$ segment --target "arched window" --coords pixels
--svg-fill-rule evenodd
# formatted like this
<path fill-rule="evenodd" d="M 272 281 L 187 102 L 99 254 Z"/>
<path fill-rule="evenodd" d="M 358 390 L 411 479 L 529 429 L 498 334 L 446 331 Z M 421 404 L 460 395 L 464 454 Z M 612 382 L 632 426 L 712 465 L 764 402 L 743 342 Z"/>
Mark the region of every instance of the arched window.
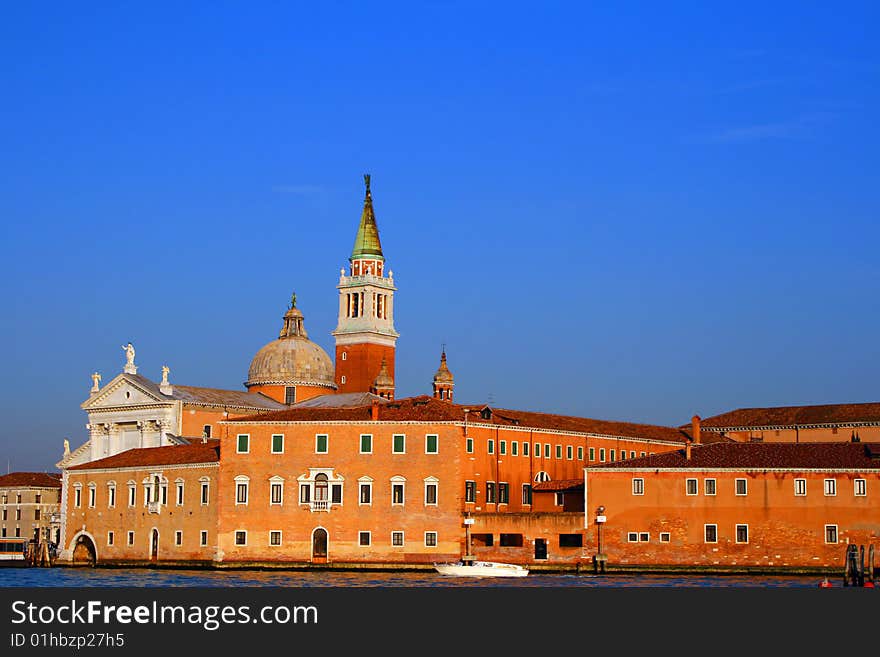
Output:
<path fill-rule="evenodd" d="M 315 477 L 315 494 L 314 499 L 317 501 L 327 501 L 328 497 L 328 491 L 329 487 L 328 480 L 328 476 L 324 473 L 318 473 Z"/>
<path fill-rule="evenodd" d="M 539 471 L 536 475 L 534 479 L 535 482 L 543 482 L 550 481 L 551 479 L 548 473 L 544 471 Z"/>

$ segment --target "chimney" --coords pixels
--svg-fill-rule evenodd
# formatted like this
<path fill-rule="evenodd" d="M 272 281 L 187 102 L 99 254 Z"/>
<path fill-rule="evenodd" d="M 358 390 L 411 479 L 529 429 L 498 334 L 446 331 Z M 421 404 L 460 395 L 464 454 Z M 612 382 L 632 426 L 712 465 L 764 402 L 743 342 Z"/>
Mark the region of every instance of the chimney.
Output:
<path fill-rule="evenodd" d="M 690 440 L 687 440 L 685 444 L 685 457 L 688 462 L 691 458 L 691 453 L 692 445 Z"/>
<path fill-rule="evenodd" d="M 701 424 L 700 426 L 701 418 L 696 414 L 691 418 L 693 440 L 697 444 L 701 444 Z"/>
<path fill-rule="evenodd" d="M 371 420 L 376 422 L 379 418 L 379 404 L 378 400 L 372 400 L 371 415 Z"/>

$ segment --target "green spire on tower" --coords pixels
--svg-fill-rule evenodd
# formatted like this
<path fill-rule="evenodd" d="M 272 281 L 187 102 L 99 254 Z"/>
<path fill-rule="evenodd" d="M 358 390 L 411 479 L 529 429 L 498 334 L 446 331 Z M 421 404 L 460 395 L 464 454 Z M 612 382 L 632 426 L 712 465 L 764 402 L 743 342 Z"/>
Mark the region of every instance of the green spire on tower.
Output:
<path fill-rule="evenodd" d="M 365 173 L 364 178 L 366 190 L 363 211 L 350 260 L 365 258 L 384 260 L 370 192 L 370 175 Z"/>

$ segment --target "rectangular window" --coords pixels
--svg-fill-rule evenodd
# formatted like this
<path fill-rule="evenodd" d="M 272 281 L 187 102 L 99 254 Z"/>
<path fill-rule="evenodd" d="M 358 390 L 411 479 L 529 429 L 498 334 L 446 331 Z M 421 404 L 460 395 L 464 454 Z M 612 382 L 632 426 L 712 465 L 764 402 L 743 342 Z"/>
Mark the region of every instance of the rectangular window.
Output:
<path fill-rule="evenodd" d="M 243 530 L 236 530 L 234 536 L 234 541 L 236 546 L 243 546 L 247 545 L 247 531 Z"/>
<path fill-rule="evenodd" d="M 237 437 L 237 453 L 249 453 L 249 434 L 239 434 Z"/>
<path fill-rule="evenodd" d="M 636 452 L 634 451 L 630 451 L 630 458 L 636 458 Z"/>
<path fill-rule="evenodd" d="M 437 547 L 437 532 L 433 531 L 425 532 L 425 547 Z"/>
<path fill-rule="evenodd" d="M 181 546 L 182 544 L 182 531 L 178 530 L 176 531 L 175 532 L 175 545 L 177 546 Z"/>
<path fill-rule="evenodd" d="M 128 531 L 127 534 L 127 544 L 130 546 L 134 544 L 134 532 L 132 531 Z"/>
<path fill-rule="evenodd" d="M 248 483 L 244 482 L 239 482 L 236 486 L 236 504 L 248 504 Z"/>
<path fill-rule="evenodd" d="M 283 484 L 279 482 L 274 482 L 270 484 L 270 505 L 278 505 L 282 504 L 283 488 Z"/>
<path fill-rule="evenodd" d="M 465 503 L 475 503 L 476 487 L 476 482 L 468 480 L 465 483 Z"/>
<path fill-rule="evenodd" d="M 487 444 L 487 453 L 490 454 L 494 454 L 494 439 L 488 439 Z"/>
<path fill-rule="evenodd" d="M 184 506 L 184 482 L 176 482 L 176 506 Z"/>
<path fill-rule="evenodd" d="M 328 453 L 328 446 L 329 438 L 327 434 L 316 434 L 315 441 L 315 453 L 324 454 Z"/>
<path fill-rule="evenodd" d="M 161 494 L 161 504 L 167 506 L 168 494 L 168 487 L 167 483 L 163 483 L 160 488 Z"/>
<path fill-rule="evenodd" d="M 697 479 L 693 478 L 687 478 L 686 481 L 686 495 L 693 496 L 698 494 L 698 483 Z"/>
<path fill-rule="evenodd" d="M 572 548 L 583 547 L 583 534 L 559 534 L 559 548 Z"/>
<path fill-rule="evenodd" d="M 541 456 L 541 444 L 536 442 L 535 444 L 534 442 L 534 449 L 533 453 L 535 458 L 540 458 Z"/>
<path fill-rule="evenodd" d="M 107 535 L 107 545 L 109 546 L 113 546 L 114 544 L 114 533 L 113 531 L 109 531 Z"/>
<path fill-rule="evenodd" d="M 310 497 L 311 488 L 309 484 L 300 484 L 300 504 L 310 504 Z"/>
<path fill-rule="evenodd" d="M 530 484 L 522 484 L 522 505 L 532 505 L 532 488 Z"/>
<path fill-rule="evenodd" d="M 401 547 L 404 545 L 404 532 L 400 531 L 393 531 L 391 539 L 392 546 Z"/>
<path fill-rule="evenodd" d="M 473 453 L 474 449 L 474 443 L 473 438 L 468 437 L 466 440 L 466 452 L 469 453 Z"/>
<path fill-rule="evenodd" d="M 554 495 L 554 502 L 556 506 L 563 506 L 564 504 L 564 493 L 562 492 L 555 492 Z"/>
<path fill-rule="evenodd" d="M 208 505 L 209 501 L 209 482 L 201 482 L 200 505 L 204 506 Z"/>
<path fill-rule="evenodd" d="M 437 488 L 438 488 L 436 483 L 425 483 L 425 505 L 437 505 Z"/>
<path fill-rule="evenodd" d="M 627 541 L 633 543 L 638 542 L 638 533 L 636 532 L 628 532 L 627 537 Z"/>
<path fill-rule="evenodd" d="M 93 509 L 96 505 L 96 489 L 94 486 L 90 486 L 89 491 L 89 507 Z"/>
<path fill-rule="evenodd" d="M 661 543 L 666 543 L 670 542 L 670 533 L 668 532 L 661 532 L 659 535 L 659 539 Z"/>
<path fill-rule="evenodd" d="M 81 488 L 74 488 L 74 508 L 81 508 Z"/>
<path fill-rule="evenodd" d="M 367 531 L 360 531 L 358 541 L 359 546 L 366 547 L 371 545 L 371 532 Z"/>
<path fill-rule="evenodd" d="M 740 543 L 744 544 L 749 542 L 748 539 L 748 525 L 742 524 L 738 524 L 736 527 L 736 543 Z"/>
<path fill-rule="evenodd" d="M 136 505 L 136 487 L 132 484 L 128 489 L 129 494 L 128 499 L 128 504 L 131 508 Z"/>
<path fill-rule="evenodd" d="M 296 403 L 296 386 L 285 386 L 285 404 L 292 405 Z"/>
<path fill-rule="evenodd" d="M 499 454 L 502 455 L 506 455 L 507 451 L 507 441 L 505 440 L 500 440 L 499 443 Z"/>
<path fill-rule="evenodd" d="M 200 546 L 207 546 L 208 540 L 208 532 L 205 530 L 201 530 L 200 533 Z"/>
<path fill-rule="evenodd" d="M 639 542 L 649 542 L 649 533 L 645 532 L 640 532 L 639 535 Z"/>
<path fill-rule="evenodd" d="M 331 504 L 342 504 L 342 484 L 331 484 Z"/>
<path fill-rule="evenodd" d="M 795 496 L 806 496 L 807 492 L 807 483 L 806 479 L 800 478 L 794 479 L 794 492 Z"/>
<path fill-rule="evenodd" d="M 269 534 L 269 546 L 280 546 L 282 542 L 282 532 L 279 530 L 272 530 Z"/>
<path fill-rule="evenodd" d="M 704 480 L 704 491 L 705 495 L 710 496 L 716 496 L 716 479 L 712 478 L 708 478 Z"/>
<path fill-rule="evenodd" d="M 562 459 L 562 445 L 556 445 L 555 448 L 555 458 L 558 459 Z"/>
<path fill-rule="evenodd" d="M 530 443 L 526 442 L 522 442 L 522 455 L 527 458 L 530 454 Z"/>
<path fill-rule="evenodd" d="M 403 483 L 392 483 L 392 505 L 403 505 L 405 502 L 405 491 Z"/>
<path fill-rule="evenodd" d="M 396 454 L 405 454 L 405 434 L 395 434 L 392 438 L 393 447 L 392 448 L 392 452 Z"/>
<path fill-rule="evenodd" d="M 567 446 L 566 447 L 566 456 L 567 460 L 572 460 L 573 458 L 573 446 L 569 445 Z"/>
<path fill-rule="evenodd" d="M 616 459 L 616 450 L 614 449 L 610 449 L 610 459 L 609 457 L 610 462 L 614 462 Z"/>
<path fill-rule="evenodd" d="M 644 495 L 644 478 L 632 478 L 632 495 Z"/>
<path fill-rule="evenodd" d="M 115 486 L 109 486 L 108 489 L 108 507 L 113 508 L 116 504 L 116 490 Z"/>
<path fill-rule="evenodd" d="M 495 482 L 486 482 L 486 504 L 494 504 L 496 500 L 495 497 L 496 488 L 495 487 Z"/>
<path fill-rule="evenodd" d="M 588 450 L 589 457 L 589 461 L 595 461 L 595 448 L 591 447 Z"/>
<path fill-rule="evenodd" d="M 362 434 L 360 437 L 360 453 L 365 454 L 372 454 L 372 434 Z"/>
<path fill-rule="evenodd" d="M 825 496 L 836 496 L 836 479 L 824 479 L 824 492 Z"/>
<path fill-rule="evenodd" d="M 509 504 L 509 484 L 505 482 L 500 482 L 498 485 L 498 504 Z"/>
<path fill-rule="evenodd" d="M 838 530 L 837 525 L 825 525 L 825 544 L 834 544 L 838 543 Z"/>
<path fill-rule="evenodd" d="M 606 460 L 606 452 L 605 448 L 600 448 L 599 451 L 599 461 L 601 462 L 605 462 Z"/>
<path fill-rule="evenodd" d="M 854 496 L 866 496 L 866 479 L 854 479 Z"/>
<path fill-rule="evenodd" d="M 511 456 L 518 456 L 519 452 L 518 448 L 519 444 L 517 441 L 511 441 Z"/>
<path fill-rule="evenodd" d="M 425 454 L 438 454 L 438 435 L 434 434 L 426 434 L 425 449 Z"/>
<path fill-rule="evenodd" d="M 271 438 L 271 452 L 274 454 L 280 454 L 284 452 L 284 434 L 273 434 Z"/>
<path fill-rule="evenodd" d="M 704 541 L 707 543 L 717 543 L 717 525 L 713 524 L 705 524 L 704 527 Z"/>
<path fill-rule="evenodd" d="M 580 462 L 584 460 L 584 450 L 583 446 L 579 446 L 577 449 L 577 458 Z"/>
<path fill-rule="evenodd" d="M 372 484 L 368 483 L 362 482 L 359 487 L 359 504 L 364 505 L 371 505 L 371 500 Z"/>
<path fill-rule="evenodd" d="M 743 496 L 747 495 L 747 480 L 742 478 L 737 478 L 735 481 L 735 494 L 738 496 Z"/>
<path fill-rule="evenodd" d="M 644 457 L 646 456 L 646 452 L 642 451 L 641 451 L 639 455 L 641 456 L 639 457 Z"/>
<path fill-rule="evenodd" d="M 544 445 L 544 458 L 547 459 L 551 458 L 551 444 L 547 443 L 545 444 Z"/>

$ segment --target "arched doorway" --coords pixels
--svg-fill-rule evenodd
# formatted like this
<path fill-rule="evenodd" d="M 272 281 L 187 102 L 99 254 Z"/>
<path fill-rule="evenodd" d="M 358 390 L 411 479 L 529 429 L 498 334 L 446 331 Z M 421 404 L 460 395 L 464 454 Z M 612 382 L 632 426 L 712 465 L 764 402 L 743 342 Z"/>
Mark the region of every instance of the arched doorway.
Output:
<path fill-rule="evenodd" d="M 85 534 L 81 534 L 76 540 L 73 550 L 72 560 L 75 565 L 92 566 L 96 564 L 97 559 L 95 546 L 91 538 Z"/>
<path fill-rule="evenodd" d="M 328 559 L 328 534 L 325 528 L 319 527 L 313 531 L 312 538 L 312 563 L 326 563 Z"/>
<path fill-rule="evenodd" d="M 156 561 L 158 557 L 158 550 L 159 534 L 157 529 L 153 528 L 151 532 L 150 547 L 150 561 Z"/>

